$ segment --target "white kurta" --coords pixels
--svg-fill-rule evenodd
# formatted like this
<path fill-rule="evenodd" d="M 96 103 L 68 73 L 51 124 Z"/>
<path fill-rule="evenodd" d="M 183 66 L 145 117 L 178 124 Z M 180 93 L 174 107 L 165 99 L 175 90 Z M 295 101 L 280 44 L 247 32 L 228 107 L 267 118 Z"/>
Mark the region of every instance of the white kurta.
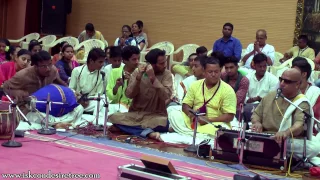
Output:
<path fill-rule="evenodd" d="M 271 59 L 272 62 L 274 62 L 275 58 L 275 48 L 271 45 L 267 44 L 262 48 L 260 48 L 260 51 Z M 247 60 L 244 66 L 249 69 L 251 69 L 251 63 L 253 59 L 254 55 L 251 55 Z M 245 55 L 249 54 L 250 53 L 254 50 L 254 44 L 252 43 L 250 44 L 249 44 L 246 50 Z"/>
<path fill-rule="evenodd" d="M 103 84 L 102 76 L 100 73 L 100 71 L 96 70 L 92 72 L 90 72 L 86 64 L 73 69 L 70 82 L 68 87 L 74 90 L 78 93 L 84 94 L 89 93 L 89 97 L 97 97 L 99 92 L 102 95 L 104 93 L 104 89 Z M 96 106 L 97 102 L 95 101 L 89 101 L 89 105 L 83 110 L 86 112 L 93 112 Z"/>

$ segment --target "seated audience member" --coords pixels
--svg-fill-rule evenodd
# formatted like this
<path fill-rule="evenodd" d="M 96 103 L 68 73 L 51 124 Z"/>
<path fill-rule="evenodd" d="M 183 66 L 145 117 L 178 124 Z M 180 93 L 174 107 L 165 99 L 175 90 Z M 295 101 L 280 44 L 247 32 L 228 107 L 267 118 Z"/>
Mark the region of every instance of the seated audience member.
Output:
<path fill-rule="evenodd" d="M 1 64 L 7 61 L 9 57 L 7 56 L 10 56 L 9 50 L 10 48 L 10 42 L 6 39 L 0 39 L 0 64 Z"/>
<path fill-rule="evenodd" d="M 320 51 L 315 58 L 314 61 L 315 65 L 315 69 L 316 71 L 320 71 Z"/>
<path fill-rule="evenodd" d="M 227 58 L 224 62 L 224 64 L 225 72 L 222 74 L 221 79 L 228 84 L 233 88 L 236 94 L 237 100 L 237 109 L 236 116 L 238 119 L 239 113 L 241 113 L 241 109 L 240 104 L 244 105 L 244 104 L 249 87 L 249 82 L 248 78 L 242 75 L 238 70 L 239 66 L 238 67 L 238 62 L 236 57 L 230 57 L 232 58 Z"/>
<path fill-rule="evenodd" d="M 148 40 L 147 35 L 143 30 L 144 24 L 141 20 L 137 20 L 136 23 L 138 26 L 138 27 L 142 27 L 139 29 L 141 29 L 141 33 L 144 37 L 145 41 L 145 46 L 148 47 Z"/>
<path fill-rule="evenodd" d="M 182 112 L 185 123 L 189 129 L 194 129 L 194 122 L 195 118 L 193 114 L 190 110 L 199 112 L 200 113 L 205 113 L 205 116 L 201 116 L 201 119 L 204 119 L 216 125 L 220 125 L 227 128 L 231 128 L 230 123 L 233 119 L 236 112 L 236 104 L 237 102 L 236 95 L 232 87 L 220 79 L 221 75 L 221 68 L 220 63 L 218 59 L 214 57 L 209 57 L 206 62 L 204 66 L 205 72 L 205 79 L 199 80 L 193 83 L 189 89 L 182 103 Z M 215 135 L 217 128 L 206 122 L 199 120 L 197 130 L 197 132 L 206 134 Z"/>
<path fill-rule="evenodd" d="M 231 23 L 227 23 L 225 24 L 224 24 L 222 32 L 223 33 L 223 37 L 215 41 L 214 45 L 213 46 L 213 51 L 218 51 L 223 52 L 223 53 L 225 57 L 229 57 L 234 56 L 239 60 L 241 59 L 242 47 L 241 43 L 240 42 L 237 38 L 233 37 L 232 38 L 233 26 Z"/>
<path fill-rule="evenodd" d="M 42 47 L 39 42 L 35 41 L 34 42 L 30 42 L 29 45 L 28 49 L 32 54 L 32 55 L 37 53 L 41 51 L 42 49 Z"/>
<path fill-rule="evenodd" d="M 143 50 L 146 44 L 145 38 L 142 33 L 142 29 L 141 24 L 133 23 L 132 26 L 132 33 L 134 40 L 135 38 L 136 43 L 141 51 L 142 50 Z"/>
<path fill-rule="evenodd" d="M 145 67 L 140 66 L 139 68 L 135 70 L 128 81 L 128 86 L 125 93 L 127 97 L 133 100 L 128 113 L 115 113 L 109 117 L 110 122 L 113 123 L 114 130 L 118 128 L 122 131 L 136 136 L 149 137 L 155 139 L 160 140 L 160 136 L 159 132 L 167 132 L 169 128 L 169 125 L 166 108 L 166 101 L 172 96 L 172 88 L 173 86 L 171 72 L 166 69 L 167 64 L 165 53 L 165 51 L 158 49 L 151 49 L 146 56 L 147 66 Z"/>
<path fill-rule="evenodd" d="M 197 48 L 196 51 L 197 56 L 207 55 L 208 51 L 206 47 L 205 46 L 201 46 Z"/>
<path fill-rule="evenodd" d="M 21 49 L 18 53 L 16 59 L 15 57 L 14 61 L 8 62 L 0 65 L 0 85 L 1 85 L 6 81 L 10 79 L 19 71 L 30 66 L 31 58 L 31 52 L 27 50 L 23 49 Z"/>
<path fill-rule="evenodd" d="M 72 71 L 74 68 L 79 66 L 79 65 L 76 61 L 72 60 L 72 59 L 74 55 L 73 46 L 69 45 L 64 45 L 62 49 L 62 57 L 55 65 L 58 70 L 60 78 L 68 84 L 70 80 Z"/>
<path fill-rule="evenodd" d="M 193 75 L 188 77 L 181 82 L 177 89 L 177 96 L 179 103 L 182 103 L 182 99 L 183 100 L 191 85 L 193 83 L 198 80 L 200 80 L 204 78 L 204 64 L 205 64 L 208 57 L 205 55 L 201 55 L 203 56 L 197 56 L 194 60 L 192 70 L 193 71 Z"/>
<path fill-rule="evenodd" d="M 192 71 L 193 63 L 194 59 L 197 57 L 196 53 L 192 53 L 188 58 L 188 60 L 184 62 L 180 63 L 182 64 L 177 64 L 172 66 L 172 71 L 174 75 L 174 89 L 176 90 L 181 82 L 186 78 L 192 75 Z"/>
<path fill-rule="evenodd" d="M 188 77 L 192 75 L 192 68 L 194 59 L 198 56 L 197 55 L 196 53 L 192 53 L 188 58 L 188 60 L 184 62 L 180 63 L 182 64 L 177 64 L 172 67 L 172 71 L 176 74 L 178 74 L 183 77 Z"/>
<path fill-rule="evenodd" d="M 85 30 L 81 32 L 79 36 L 78 37 L 79 43 L 80 43 L 87 40 L 91 39 L 95 39 L 100 40 L 103 42 L 105 42 L 105 40 L 101 32 L 96 30 L 95 29 L 93 24 L 91 23 L 87 23 L 85 27 Z"/>
<path fill-rule="evenodd" d="M 122 63 L 122 51 L 121 47 L 117 46 L 112 46 L 110 47 L 109 56 L 109 63 L 108 65 L 104 67 L 104 71 L 106 75 L 106 79 L 108 84 L 110 78 L 110 74 L 112 70 L 113 69 L 120 68 L 118 67 L 123 67 L 125 64 Z"/>
<path fill-rule="evenodd" d="M 272 74 L 266 71 L 267 67 L 267 56 L 264 54 L 258 54 L 254 56 L 253 61 L 253 67 L 255 70 L 247 75 L 246 77 L 248 78 L 249 82 L 249 88 L 246 99 L 246 104 L 244 108 L 244 118 L 248 123 L 250 120 L 250 118 L 252 114 L 252 110 L 256 107 L 257 107 L 262 98 L 267 95 L 270 91 L 276 90 L 277 86 L 278 86 L 279 82 L 278 78 Z"/>
<path fill-rule="evenodd" d="M 112 112 L 120 111 L 120 104 L 125 107 L 127 112 L 127 110 L 131 104 L 131 99 L 129 99 L 126 95 L 126 89 L 131 75 L 138 66 L 139 64 L 140 51 L 138 47 L 134 46 L 127 46 L 123 48 L 122 57 L 123 61 L 125 65 L 119 68 L 112 69 L 110 74 L 110 78 L 108 80 L 107 91 L 107 95 L 112 104 L 115 104 L 119 106 L 111 109 L 109 105 L 109 115 L 111 110 L 112 110 Z"/>
<path fill-rule="evenodd" d="M 69 45 L 69 43 L 65 41 L 64 41 L 60 43 L 59 42 L 60 52 L 54 55 L 52 59 L 53 64 L 56 64 L 56 62 L 63 58 L 63 54 L 62 49 L 64 46 Z M 78 62 L 76 57 L 73 52 L 72 62 Z"/>
<path fill-rule="evenodd" d="M 14 50 L 11 54 L 11 60 L 15 60 L 18 56 L 17 57 L 18 52 L 22 49 L 20 46 L 15 46 Z"/>
<path fill-rule="evenodd" d="M 255 110 L 251 118 L 252 126 L 252 130 L 259 133 L 264 132 L 275 133 L 274 138 L 277 142 L 282 142 L 282 140 L 287 140 L 287 153 L 294 151 L 294 155 L 301 158 L 303 153 L 303 137 L 304 113 L 301 111 L 296 109 L 296 107 L 287 102 L 282 96 L 276 99 L 277 92 L 275 91 L 270 92 L 264 97 Z M 281 75 L 280 80 L 280 88 L 282 91 L 282 95 L 293 102 L 293 103 L 312 115 L 313 113 L 308 100 L 304 95 L 300 93 L 301 73 L 296 69 L 288 69 Z M 319 146 L 317 141 L 314 141 L 315 137 L 312 137 L 312 127 L 314 123 L 312 119 L 308 124 L 307 143 L 306 153 L 309 158 L 316 156 L 319 152 Z M 294 143 L 292 142 L 293 140 L 294 137 Z M 293 149 L 290 147 L 293 146 Z"/>
<path fill-rule="evenodd" d="M 256 32 L 256 41 L 253 43 L 249 44 L 247 48 L 244 57 L 242 58 L 243 64 L 244 62 L 244 67 L 248 69 L 252 69 L 252 60 L 255 55 L 261 53 L 265 54 L 267 57 L 267 65 L 271 66 L 273 64 L 275 57 L 275 49 L 272 45 L 266 44 L 267 37 L 267 33 L 265 30 L 261 29 Z"/>
<path fill-rule="evenodd" d="M 298 45 L 293 47 L 287 51 L 284 55 L 284 57 L 279 61 L 282 63 L 291 58 L 300 57 L 304 57 L 313 60 L 315 59 L 315 53 L 313 49 L 309 47 L 308 46 L 308 37 L 305 35 L 300 35 L 298 38 Z"/>
<path fill-rule="evenodd" d="M 101 32 L 96 30 L 95 29 L 94 25 L 91 23 L 87 23 L 85 27 L 85 30 L 81 32 L 79 36 L 78 37 L 79 43 L 80 43 L 87 40 L 94 39 L 102 41 L 104 44 L 105 42 L 105 40 Z M 76 58 L 78 59 L 82 59 L 84 58 L 85 52 L 83 48 L 81 48 L 76 54 Z"/>
<path fill-rule="evenodd" d="M 98 48 L 93 48 L 89 53 L 87 59 L 87 63 L 81 66 L 74 68 L 72 72 L 69 87 L 82 97 L 79 99 L 79 103 L 84 107 L 84 113 L 92 114 L 96 109 L 97 102 L 93 100 L 88 100 L 84 97 L 97 97 L 98 93 L 103 94 L 104 92 L 103 81 L 102 76 L 100 72 L 103 66 L 105 57 L 105 53 L 102 49 Z"/>
<path fill-rule="evenodd" d="M 19 71 L 10 79 L 4 82 L 3 86 L 5 93 L 6 91 L 9 95 L 19 99 L 19 100 L 29 96 L 30 95 L 45 86 L 54 83 L 66 86 L 68 85 L 60 79 L 58 73 L 57 69 L 53 66 L 50 54 L 45 51 L 39 51 L 41 52 L 31 55 L 31 59 L 33 66 L 25 68 Z"/>
<path fill-rule="evenodd" d="M 117 38 L 115 41 L 114 46 L 120 46 L 122 48 L 129 45 L 133 46 L 137 46 L 137 45 L 136 41 L 132 37 L 131 29 L 130 26 L 126 25 L 125 24 L 122 28 L 122 36 Z"/>
<path fill-rule="evenodd" d="M 294 68 L 298 69 L 301 73 L 302 74 L 301 77 L 302 77 L 301 81 L 300 90 L 303 95 L 304 93 L 306 97 L 309 101 L 312 108 L 313 106 L 314 115 L 316 119 L 320 119 L 320 88 L 316 86 L 312 85 L 312 83 L 310 82 L 308 82 L 308 80 L 312 72 L 312 70 L 311 66 L 305 58 L 300 57 L 296 57 L 292 62 L 292 68 Z"/>
<path fill-rule="evenodd" d="M 104 67 L 105 67 L 109 64 L 111 63 L 109 63 L 110 53 L 110 47 L 111 47 L 113 46 L 109 46 L 105 48 L 106 57 L 105 58 Z"/>

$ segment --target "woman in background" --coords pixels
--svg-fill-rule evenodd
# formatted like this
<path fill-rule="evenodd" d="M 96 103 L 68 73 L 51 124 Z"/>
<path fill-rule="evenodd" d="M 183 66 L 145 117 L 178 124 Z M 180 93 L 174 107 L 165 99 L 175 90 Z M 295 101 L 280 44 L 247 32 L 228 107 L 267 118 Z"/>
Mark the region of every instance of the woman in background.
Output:
<path fill-rule="evenodd" d="M 52 59 L 52 63 L 54 64 L 61 59 L 62 59 L 63 54 L 62 52 L 62 48 L 67 45 L 69 45 L 69 43 L 65 41 L 64 41 L 59 44 L 60 50 L 60 52 L 54 55 Z M 72 60 L 76 62 L 78 62 L 76 57 L 77 56 L 73 55 Z"/>
<path fill-rule="evenodd" d="M 25 49 L 21 49 L 13 61 L 8 62 L 0 65 L 0 84 L 2 87 L 2 84 L 6 81 L 10 79 L 19 71 L 30 66 L 31 58 L 31 52 Z M 9 101 L 6 96 L 2 96 L 1 100 L 4 101 Z"/>
<path fill-rule="evenodd" d="M 145 38 L 142 33 L 142 29 L 141 25 L 137 24 L 138 23 L 133 23 L 132 26 L 132 30 L 133 38 L 134 38 L 136 42 L 139 47 L 140 50 L 143 50 L 146 44 Z"/>
<path fill-rule="evenodd" d="M 64 45 L 62 49 L 62 56 L 61 60 L 57 61 L 55 65 L 57 67 L 59 74 L 60 78 L 68 84 L 71 76 L 72 71 L 74 68 L 79 66 L 78 62 L 72 59 L 74 55 L 74 53 L 73 46 L 69 45 Z"/>
<path fill-rule="evenodd" d="M 39 42 L 37 41 L 33 41 L 29 43 L 29 45 L 28 49 L 32 54 L 32 55 L 37 53 L 41 51 L 42 49 L 42 48 Z"/>
<path fill-rule="evenodd" d="M 130 26 L 126 25 L 125 24 L 122 28 L 122 36 L 117 38 L 115 41 L 114 46 L 120 46 L 122 48 L 129 45 L 134 46 L 136 46 L 137 45 L 135 40 L 133 39 L 135 38 L 132 38 L 131 30 Z"/>
<path fill-rule="evenodd" d="M 144 25 L 144 24 L 141 20 L 137 20 L 136 23 L 138 26 L 139 28 L 140 26 L 141 32 L 140 34 L 144 36 L 145 40 L 145 43 L 148 48 L 148 39 L 147 35 L 144 31 L 143 29 Z"/>
<path fill-rule="evenodd" d="M 0 39 L 0 64 L 1 64 L 5 62 L 6 62 L 11 59 L 9 49 L 10 51 L 10 42 L 6 39 Z"/>

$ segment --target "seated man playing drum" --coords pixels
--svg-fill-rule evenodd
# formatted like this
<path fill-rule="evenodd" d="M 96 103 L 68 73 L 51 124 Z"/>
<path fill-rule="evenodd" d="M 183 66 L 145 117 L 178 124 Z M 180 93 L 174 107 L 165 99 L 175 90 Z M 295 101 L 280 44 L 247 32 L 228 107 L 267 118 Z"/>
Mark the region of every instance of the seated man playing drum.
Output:
<path fill-rule="evenodd" d="M 279 143 L 286 139 L 287 143 L 287 152 L 291 153 L 292 151 L 296 157 L 302 157 L 303 149 L 303 137 L 304 113 L 288 102 L 282 97 L 283 96 L 290 100 L 297 106 L 310 113 L 311 117 L 314 114 L 308 100 L 300 91 L 301 80 L 302 76 L 300 71 L 296 69 L 289 69 L 284 72 L 280 78 L 280 89 L 282 92 L 282 96 L 279 96 L 280 92 L 273 91 L 267 94 L 261 101 L 255 110 L 251 118 L 252 126 L 252 131 L 260 133 L 263 132 L 272 132 L 276 134 L 272 137 Z M 319 154 L 319 144 L 312 135 L 312 129 L 314 122 L 312 119 L 308 120 L 308 124 L 306 148 L 306 153 L 307 157 L 311 158 Z"/>
<path fill-rule="evenodd" d="M 68 85 L 60 79 L 57 69 L 53 66 L 50 54 L 45 51 L 41 51 L 33 55 L 32 55 L 31 59 L 33 66 L 24 69 L 18 72 L 10 79 L 6 81 L 3 85 L 4 92 L 13 97 L 19 100 L 22 100 L 43 87 L 50 84 L 54 83 L 66 86 Z"/>

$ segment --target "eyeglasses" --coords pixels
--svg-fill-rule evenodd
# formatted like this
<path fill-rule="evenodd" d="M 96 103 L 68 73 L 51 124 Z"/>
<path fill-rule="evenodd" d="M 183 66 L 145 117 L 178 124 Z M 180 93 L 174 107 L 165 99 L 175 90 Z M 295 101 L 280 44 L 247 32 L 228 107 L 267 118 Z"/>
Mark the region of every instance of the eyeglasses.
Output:
<path fill-rule="evenodd" d="M 283 77 L 279 77 L 280 84 L 282 81 L 286 84 L 290 84 L 298 82 L 299 81 L 294 81 L 282 78 Z"/>
<path fill-rule="evenodd" d="M 42 68 L 44 69 L 47 68 L 48 69 L 52 67 L 54 65 L 52 64 L 48 65 L 41 65 L 37 67 Z"/>

